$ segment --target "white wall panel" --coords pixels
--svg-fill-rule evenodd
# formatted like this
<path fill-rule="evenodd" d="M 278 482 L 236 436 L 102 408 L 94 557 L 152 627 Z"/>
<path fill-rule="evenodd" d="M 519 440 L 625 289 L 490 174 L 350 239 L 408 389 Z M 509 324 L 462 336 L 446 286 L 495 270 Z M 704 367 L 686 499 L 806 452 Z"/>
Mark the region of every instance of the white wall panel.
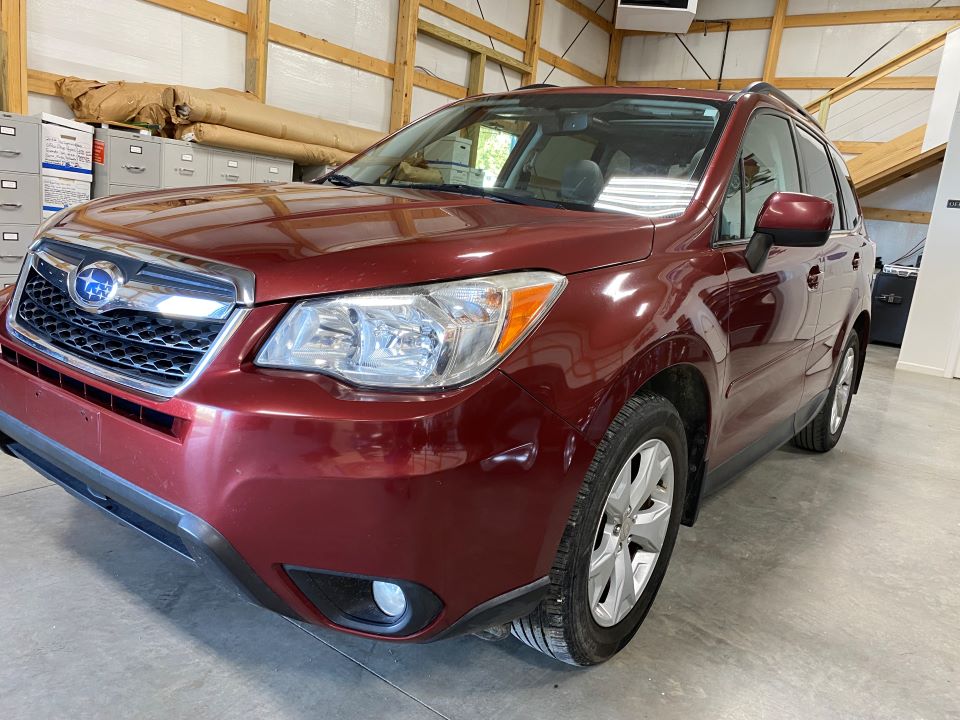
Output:
<path fill-rule="evenodd" d="M 827 130 L 831 139 L 885 142 L 925 124 L 931 107 L 933 91 L 925 90 L 863 90 L 831 106 Z"/>
<path fill-rule="evenodd" d="M 909 8 L 928 8 L 934 4 L 933 0 L 790 0 L 789 14 L 802 14 L 832 12 L 839 12 Z M 960 0 L 943 0 L 935 4 L 939 7 L 943 7 L 960 5 Z"/>
<path fill-rule="evenodd" d="M 754 17 L 768 17 L 772 16 L 775 8 L 776 0 L 699 0 L 696 18 L 709 20 L 720 19 L 730 19 Z M 790 12 L 794 10 L 792 0 Z"/>
<path fill-rule="evenodd" d="M 57 97 L 33 93 L 28 93 L 28 114 L 37 114 L 43 112 L 50 113 L 61 117 L 72 118 L 73 114 L 71 109 L 61 98 Z"/>
<path fill-rule="evenodd" d="M 941 170 L 941 165 L 936 165 L 921 172 L 894 185 L 862 198 L 861 202 L 864 206 L 930 212 L 934 203 Z M 892 262 L 918 244 L 926 235 L 928 226 L 923 224 L 915 224 L 873 220 L 867 220 L 867 227 L 871 237 L 877 243 L 879 255 L 887 262 Z"/>
<path fill-rule="evenodd" d="M 451 98 L 422 88 L 415 87 L 412 94 L 411 111 L 411 119 L 415 120 L 451 102 Z"/>
<path fill-rule="evenodd" d="M 674 35 L 628 36 L 624 41 L 619 75 L 622 80 L 693 79 L 708 78 Z M 731 32 L 723 72 L 724 77 L 757 77 L 761 75 L 769 34 L 768 30 Z M 711 78 L 718 78 L 723 51 L 724 33 L 683 35 L 684 41 Z"/>
<path fill-rule="evenodd" d="M 271 0 L 271 21 L 290 28 L 375 57 L 393 62 L 399 0 Z"/>
<path fill-rule="evenodd" d="M 482 16 L 488 21 L 519 36 L 525 36 L 527 21 L 528 3 L 524 0 L 478 0 L 448 0 L 452 4 L 472 14 Z"/>
<path fill-rule="evenodd" d="M 268 57 L 267 103 L 330 120 L 382 131 L 388 130 L 392 84 L 390 79 L 362 71 L 328 60 L 270 43 Z"/>
<path fill-rule="evenodd" d="M 556 2 L 546 0 L 544 7 L 543 26 L 541 37 L 541 47 L 557 55 L 562 55 L 577 37 L 565 58 L 598 75 L 603 75 L 606 68 L 607 52 L 609 44 L 609 35 L 593 23 L 588 22 L 584 18 Z M 587 3 L 591 7 L 596 7 L 597 3 Z M 612 4 L 613 0 L 606 0 L 606 4 Z"/>
<path fill-rule="evenodd" d="M 485 72 L 483 92 L 488 93 L 498 93 L 515 89 L 521 86 L 522 80 L 520 73 L 509 69 L 502 69 L 500 65 L 492 62 L 488 61 Z"/>
<path fill-rule="evenodd" d="M 443 79 L 463 86 L 467 85 L 470 61 L 470 54 L 466 51 L 455 47 L 429 36 L 419 35 L 416 42 L 415 65 L 420 68 Z"/>
<path fill-rule="evenodd" d="M 101 80 L 119 79 L 243 88 L 244 34 L 190 17 L 140 0 L 100 0 L 94 9 L 85 0 L 28 0 L 27 12 L 28 32 L 28 65 L 34 69 Z"/>

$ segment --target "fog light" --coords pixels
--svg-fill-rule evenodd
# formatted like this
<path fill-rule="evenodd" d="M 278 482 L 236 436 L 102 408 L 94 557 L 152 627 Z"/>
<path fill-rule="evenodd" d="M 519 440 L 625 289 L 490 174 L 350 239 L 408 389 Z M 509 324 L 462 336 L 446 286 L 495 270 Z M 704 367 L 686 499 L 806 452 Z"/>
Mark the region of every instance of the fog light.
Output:
<path fill-rule="evenodd" d="M 376 603 L 380 610 L 385 614 L 391 617 L 397 617 L 403 614 L 406 609 L 407 603 L 403 590 L 398 586 L 394 584 L 375 580 L 372 584 L 373 596 Z"/>

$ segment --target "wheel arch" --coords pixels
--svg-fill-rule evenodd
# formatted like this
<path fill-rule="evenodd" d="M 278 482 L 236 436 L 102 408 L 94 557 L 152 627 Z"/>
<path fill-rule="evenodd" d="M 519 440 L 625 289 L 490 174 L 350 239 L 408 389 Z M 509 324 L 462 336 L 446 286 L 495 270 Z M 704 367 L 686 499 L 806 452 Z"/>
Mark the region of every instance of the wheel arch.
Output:
<path fill-rule="evenodd" d="M 870 324 L 871 320 L 869 312 L 863 309 L 852 325 L 852 330 L 857 333 L 859 340 L 859 352 L 857 373 L 854 388 L 854 393 L 858 392 L 860 383 L 864 368 L 867 346 L 869 342 L 870 332 Z"/>
<path fill-rule="evenodd" d="M 720 365 L 706 342 L 698 336 L 675 334 L 643 352 L 624 368 L 619 379 L 612 384 L 603 402 L 599 404 L 586 431 L 588 439 L 599 441 L 616 416 L 631 398 L 644 391 L 650 390 L 664 397 L 674 405 L 680 415 L 687 435 L 688 455 L 688 478 L 682 518 L 684 525 L 693 525 L 698 510 L 718 402 Z"/>

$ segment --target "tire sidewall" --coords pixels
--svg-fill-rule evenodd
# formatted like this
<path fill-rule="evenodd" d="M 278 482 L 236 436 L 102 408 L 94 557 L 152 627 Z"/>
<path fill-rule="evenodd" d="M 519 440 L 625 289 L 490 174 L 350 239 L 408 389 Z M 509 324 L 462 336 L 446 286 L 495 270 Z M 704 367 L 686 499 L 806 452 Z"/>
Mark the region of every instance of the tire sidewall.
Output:
<path fill-rule="evenodd" d="M 573 563 L 562 593 L 568 600 L 567 611 L 573 613 L 567 624 L 573 636 L 570 647 L 579 649 L 590 663 L 600 662 L 610 657 L 627 644 L 638 630 L 650 608 L 664 577 L 679 529 L 683 501 L 685 496 L 688 465 L 685 430 L 677 413 L 665 399 L 654 404 L 646 405 L 628 419 L 622 429 L 604 441 L 600 451 L 602 455 L 593 473 L 593 485 L 587 510 L 583 515 L 573 550 Z M 637 447 L 650 439 L 659 439 L 666 443 L 671 453 L 674 466 L 673 495 L 670 520 L 663 546 L 651 575 L 634 608 L 622 621 L 612 627 L 604 627 L 595 622 L 589 600 L 587 576 L 596 533 L 609 494 L 617 474 Z"/>

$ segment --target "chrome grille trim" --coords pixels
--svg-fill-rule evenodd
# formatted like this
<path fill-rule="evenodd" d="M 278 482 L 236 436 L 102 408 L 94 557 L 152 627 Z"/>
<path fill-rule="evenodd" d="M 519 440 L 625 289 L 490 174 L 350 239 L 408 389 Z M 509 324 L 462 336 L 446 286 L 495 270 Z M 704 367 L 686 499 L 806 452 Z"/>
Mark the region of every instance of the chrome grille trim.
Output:
<path fill-rule="evenodd" d="M 21 271 L 7 315 L 6 325 L 9 333 L 26 346 L 94 378 L 137 391 L 161 400 L 172 398 L 191 385 L 209 365 L 249 313 L 254 297 L 254 276 L 246 270 L 180 254 L 168 253 L 155 249 L 58 229 L 45 235 L 34 243 Z M 75 271 L 76 265 L 44 247 L 47 240 L 64 245 L 74 245 L 94 250 L 107 256 L 111 254 L 134 259 L 152 265 L 232 285 L 237 292 L 227 305 L 225 294 L 218 297 L 217 313 L 223 316 L 207 318 L 224 322 L 223 327 L 187 378 L 175 385 L 162 384 L 120 372 L 53 345 L 39 334 L 17 322 L 17 318 L 26 285 L 33 272 L 49 280 L 51 269 L 69 279 L 71 266 Z M 172 297 L 169 290 L 164 294 L 162 286 L 142 283 L 134 288 L 140 298 L 124 298 L 133 305 L 112 305 L 110 309 L 129 309 L 158 315 L 156 297 Z M 186 295 L 205 296 L 210 294 L 190 292 Z M 182 288 L 176 288 L 175 294 L 180 297 Z"/>

